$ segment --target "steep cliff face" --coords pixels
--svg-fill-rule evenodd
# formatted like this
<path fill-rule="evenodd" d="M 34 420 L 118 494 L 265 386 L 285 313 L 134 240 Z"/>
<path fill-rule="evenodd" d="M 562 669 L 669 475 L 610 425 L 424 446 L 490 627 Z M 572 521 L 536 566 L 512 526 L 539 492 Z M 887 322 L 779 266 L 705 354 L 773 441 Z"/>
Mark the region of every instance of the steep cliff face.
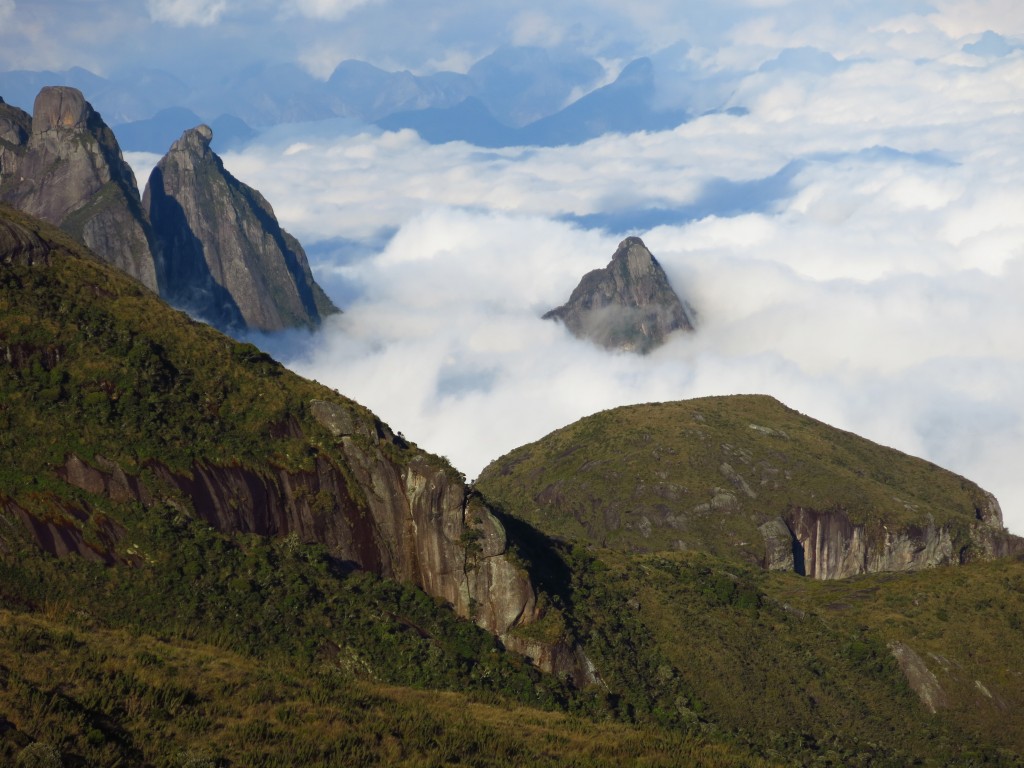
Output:
<path fill-rule="evenodd" d="M 242 533 L 321 544 L 337 562 L 416 585 L 499 637 L 539 618 L 531 576 L 509 554 L 504 526 L 446 462 L 409 444 L 357 403 L 290 373 L 250 345 L 239 344 L 167 307 L 137 283 L 94 259 L 73 241 L 27 215 L 0 205 L 0 550 L 15 553 L 24 542 L 61 557 L 73 554 L 111 564 L 133 564 L 137 558 L 126 533 L 166 516 L 203 521 L 229 538 Z"/>
<path fill-rule="evenodd" d="M 296 472 L 278 468 L 256 469 L 196 462 L 188 473 L 176 472 L 155 461 L 147 463 L 151 484 L 125 473 L 119 465 L 100 456 L 92 465 L 72 454 L 58 473 L 70 485 L 117 502 L 137 501 L 147 506 L 170 501 L 187 513 L 197 515 L 221 533 L 248 533 L 277 537 L 294 535 L 303 543 L 322 543 L 332 556 L 352 566 L 415 585 L 452 605 L 458 613 L 499 636 L 536 619 L 535 595 L 527 574 L 509 561 L 504 528 L 482 503 L 470 497 L 464 485 L 430 461 L 414 460 L 403 467 L 387 459 L 378 447 L 351 435 L 343 435 L 339 441 L 347 462 L 340 464 L 327 457 L 318 458 L 313 471 Z M 115 550 L 87 546 L 75 527 L 37 520 L 21 510 L 19 516 L 34 533 L 38 544 L 59 557 L 74 552 L 112 563 L 118 559 Z"/>
<path fill-rule="evenodd" d="M 854 524 L 843 509 L 821 511 L 800 507 L 793 508 L 786 515 L 764 523 L 760 528 L 765 546 L 765 567 L 770 570 L 792 571 L 818 579 L 835 579 L 868 573 L 887 571 L 909 571 L 938 566 L 960 564 L 973 560 L 1005 557 L 1024 552 L 1024 540 L 1008 534 L 1003 527 L 1001 509 L 992 494 L 983 493 L 976 506 L 976 521 L 940 526 L 927 519 L 922 524 L 869 526 Z"/>
<path fill-rule="evenodd" d="M 85 244 L 103 260 L 132 276 L 152 290 L 157 290 L 157 277 L 150 241 L 150 231 L 140 203 L 138 189 L 131 169 L 124 161 L 113 133 L 78 90 L 66 87 L 48 87 L 42 89 L 36 99 L 29 131 L 21 111 L 0 105 L 0 200 L 54 224 Z"/>
<path fill-rule="evenodd" d="M 673 290 L 661 266 L 639 238 L 631 237 L 622 241 L 607 267 L 589 272 L 584 276 L 566 304 L 546 313 L 542 318 L 562 321 L 575 336 L 588 339 L 606 348 L 645 353 L 662 344 L 669 333 L 678 330 L 693 330 L 692 314 Z"/>
<path fill-rule="evenodd" d="M 210 147 L 212 129 L 203 125 L 185 132 L 152 172 L 142 200 L 153 226 L 161 294 L 171 302 L 222 328 L 248 328 L 270 331 L 291 327 L 317 327 L 324 316 L 338 311 L 315 282 L 300 243 L 280 228 L 270 204 L 256 191 L 233 177 Z"/>

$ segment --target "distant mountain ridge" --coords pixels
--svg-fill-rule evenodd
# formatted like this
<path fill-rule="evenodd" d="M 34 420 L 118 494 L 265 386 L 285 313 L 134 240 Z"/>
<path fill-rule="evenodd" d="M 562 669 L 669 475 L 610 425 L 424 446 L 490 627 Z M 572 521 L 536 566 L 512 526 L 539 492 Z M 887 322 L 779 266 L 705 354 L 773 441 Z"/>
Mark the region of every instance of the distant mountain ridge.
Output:
<path fill-rule="evenodd" d="M 499 121 L 481 100 L 470 98 L 452 107 L 432 107 L 425 110 L 398 112 L 376 122 L 386 130 L 414 129 L 429 143 L 463 141 L 479 146 L 493 148 L 516 146 L 544 146 L 549 147 L 579 144 L 608 133 L 629 133 L 672 129 L 691 117 L 685 109 L 659 109 L 655 102 L 654 69 L 650 59 L 642 58 L 628 64 L 613 83 L 599 88 L 558 110 L 521 127 L 511 127 Z"/>
<path fill-rule="evenodd" d="M 81 89 L 117 128 L 126 126 L 124 148 L 136 151 L 164 152 L 167 138 L 184 131 L 183 110 L 213 127 L 218 135 L 244 140 L 249 128 L 343 117 L 379 124 L 387 129 L 414 128 L 431 142 L 466 140 L 487 147 L 522 145 L 553 146 L 578 143 L 610 131 L 625 133 L 670 129 L 690 117 L 686 104 L 667 106 L 655 97 L 656 74 L 651 59 L 641 58 L 629 63 L 612 83 L 604 84 L 606 68 L 591 57 L 532 46 L 504 46 L 474 63 L 466 73 L 443 71 L 419 75 L 406 71 L 388 71 L 361 60 L 342 60 L 325 82 L 294 65 L 263 62 L 192 87 L 167 74 L 152 69 L 105 79 L 79 67 L 63 72 L 0 72 L 0 93 L 8 94 L 8 101 L 26 106 L 41 85 L 66 85 Z"/>

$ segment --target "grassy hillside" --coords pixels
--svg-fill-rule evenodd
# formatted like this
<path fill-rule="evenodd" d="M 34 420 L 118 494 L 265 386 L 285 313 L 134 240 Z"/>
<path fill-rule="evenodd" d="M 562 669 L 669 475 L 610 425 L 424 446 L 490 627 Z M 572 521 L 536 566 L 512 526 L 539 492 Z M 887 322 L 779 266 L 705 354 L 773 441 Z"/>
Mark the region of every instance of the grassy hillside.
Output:
<path fill-rule="evenodd" d="M 455 469 L 393 435 L 364 408 L 165 306 L 143 288 L 96 261 L 60 232 L 6 209 L 0 212 L 0 276 L 0 763 L 17 765 L 266 766 L 312 765 L 503 766 L 1022 765 L 1024 563 L 1014 560 L 826 583 L 762 570 L 746 552 L 759 520 L 785 505 L 841 506 L 866 525 L 931 519 L 969 526 L 984 492 L 964 479 L 805 418 L 767 398 L 715 399 L 602 413 L 505 457 L 485 473 L 480 486 L 501 505 L 514 556 L 537 586 L 543 619 L 516 631 L 520 637 L 580 646 L 598 679 L 580 691 L 565 679 L 542 673 L 444 603 L 409 585 L 382 579 L 293 534 L 272 537 L 215 528 L 156 469 L 164 466 L 184 477 L 207 465 L 300 475 L 327 460 L 347 472 L 336 435 L 311 411 L 312 400 L 334 404 L 358 427 L 348 439 L 405 467 L 424 465 L 457 479 Z M 153 491 L 154 499 L 65 481 L 71 454 L 96 467 L 114 466 Z M 935 714 L 921 703 L 889 649 L 896 642 L 915 651 L 943 691 Z M 63 532 L 83 540 L 81 554 L 57 558 L 38 547 Z M 331 498 L 308 501 L 318 525 L 336 509 Z M 340 488 L 357 498 L 356 481 L 347 475 Z M 227 509 L 242 503 L 240 493 L 217 501 Z"/>
<path fill-rule="evenodd" d="M 475 484 L 507 512 L 554 535 L 616 549 L 645 552 L 692 549 L 758 563 L 765 553 L 758 525 L 795 507 L 845 511 L 853 522 L 870 527 L 917 525 L 951 526 L 958 545 L 969 545 L 969 529 L 987 496 L 976 484 L 932 464 L 813 420 L 766 396 L 730 396 L 617 408 L 587 417 L 491 462 Z"/>
<path fill-rule="evenodd" d="M 690 734 L 583 719 L 573 715 L 524 707 L 496 698 L 388 686 L 327 664 L 269 663 L 216 647 L 185 641 L 169 642 L 148 636 L 0 610 L 0 761 L 10 766 L 131 765 L 176 768 L 330 766 L 547 766 L 612 767 L 628 763 L 653 766 L 762 767 L 773 765 L 738 748 L 713 743 Z"/>
<path fill-rule="evenodd" d="M 619 408 L 588 417 L 496 460 L 483 471 L 476 485 L 507 517 L 557 618 L 548 629 L 577 639 L 600 672 L 618 710 L 669 727 L 700 725 L 725 732 L 775 759 L 795 759 L 799 764 L 876 765 L 1018 764 L 1024 747 L 1024 700 L 1020 691 L 1024 638 L 1019 630 L 1024 611 L 1024 562 L 1014 559 L 906 574 L 881 574 L 827 582 L 762 569 L 765 546 L 757 526 L 794 508 L 839 509 L 864 528 L 946 526 L 967 547 L 988 497 L 977 485 L 942 468 L 822 424 L 763 396 L 735 396 Z M 892 650 L 917 657 L 941 690 L 934 713 L 922 702 Z"/>
<path fill-rule="evenodd" d="M 187 477 L 201 465 L 303 473 L 324 459 L 346 471 L 335 437 L 311 411 L 312 400 L 336 404 L 357 433 L 346 439 L 383 453 L 399 467 L 412 462 L 458 477 L 447 463 L 398 438 L 357 403 L 290 373 L 251 345 L 239 344 L 167 307 L 138 284 L 99 262 L 61 232 L 6 208 L 0 211 L 0 736 L 0 762 L 18 765 L 505 765 L 614 765 L 635 754 L 654 764 L 742 765 L 753 760 L 748 749 L 718 745 L 691 731 L 652 731 L 614 713 L 601 698 L 538 671 L 442 602 L 411 586 L 379 578 L 294 535 L 276 538 L 214 529 L 155 469 L 160 466 Z M 154 494 L 150 501 L 64 480 L 72 454 L 94 467 L 114 466 Z M 77 554 L 57 558 L 39 548 L 59 549 L 61 535 L 84 542 Z M 316 515 L 332 507 L 327 499 L 311 503 Z M 359 500 L 358 483 L 349 477 L 348 492 Z M 229 508 L 241 497 L 219 500 Z"/>
<path fill-rule="evenodd" d="M 560 630 L 578 640 L 600 674 L 606 703 L 618 716 L 671 729 L 697 729 L 727 737 L 772 759 L 803 765 L 1021 765 L 1024 752 L 1024 695 L 1021 683 L 1024 638 L 1019 630 L 1024 612 L 1024 562 L 1012 559 L 903 574 L 878 574 L 830 582 L 764 570 L 698 552 L 635 554 L 556 542 L 523 525 L 518 533 L 529 545 L 533 569 L 550 604 L 559 610 Z M 942 689 L 942 703 L 934 713 L 920 701 L 889 647 L 898 641 L 919 655 Z"/>

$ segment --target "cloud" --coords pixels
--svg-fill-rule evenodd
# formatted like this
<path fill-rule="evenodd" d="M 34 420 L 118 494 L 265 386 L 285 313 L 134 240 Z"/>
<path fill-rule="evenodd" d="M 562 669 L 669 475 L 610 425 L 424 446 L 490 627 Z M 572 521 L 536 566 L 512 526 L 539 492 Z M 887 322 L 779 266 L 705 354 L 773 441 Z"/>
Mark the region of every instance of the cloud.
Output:
<path fill-rule="evenodd" d="M 194 26 L 210 26 L 217 23 L 228 8 L 228 0 L 147 0 L 147 7 L 151 17 L 154 21 L 167 23 L 177 27 Z"/>
<path fill-rule="evenodd" d="M 355 9 L 372 4 L 384 2 L 384 0 L 292 0 L 289 4 L 299 13 L 307 17 L 315 19 L 323 19 L 331 21 L 340 21 Z"/>
<path fill-rule="evenodd" d="M 0 22 L 5 22 L 13 16 L 16 9 L 15 0 L 0 0 Z"/>
<path fill-rule="evenodd" d="M 876 24 L 858 29 L 856 46 L 868 53 L 845 59 L 833 45 L 837 66 L 807 66 L 806 57 L 737 53 L 735 59 L 774 60 L 773 66 L 738 78 L 733 103 L 750 109 L 746 116 L 710 115 L 664 133 L 602 137 L 579 147 L 485 151 L 463 144 L 428 146 L 410 132 L 307 136 L 286 134 L 225 158 L 231 171 L 266 194 L 286 227 L 310 244 L 317 276 L 328 285 L 347 286 L 345 314 L 331 319 L 319 334 L 266 342 L 293 367 L 356 398 L 428 450 L 447 455 L 470 476 L 504 452 L 596 410 L 629 403 L 741 392 L 765 392 L 816 418 L 952 468 L 998 494 L 1011 529 L 1024 533 L 1024 485 L 1018 469 L 1024 445 L 1024 307 L 1018 299 L 1024 289 L 1024 160 L 1019 157 L 1019 110 L 1024 80 L 1021 57 L 955 57 L 964 42 L 939 34 L 923 46 L 905 46 L 900 33 Z M 608 354 L 538 317 L 565 300 L 584 272 L 606 264 L 622 235 L 639 233 L 701 317 L 697 333 L 679 335 L 647 357 Z M 659 226 L 630 227 L 630 213 L 659 212 Z M 624 224 L 608 232 L 574 223 L 604 217 Z"/>

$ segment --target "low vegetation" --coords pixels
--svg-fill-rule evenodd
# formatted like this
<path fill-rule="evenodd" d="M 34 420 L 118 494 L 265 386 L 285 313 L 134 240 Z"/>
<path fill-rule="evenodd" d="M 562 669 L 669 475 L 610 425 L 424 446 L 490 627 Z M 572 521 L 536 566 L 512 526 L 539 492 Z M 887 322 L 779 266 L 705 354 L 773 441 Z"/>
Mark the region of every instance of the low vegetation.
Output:
<path fill-rule="evenodd" d="M 3 217 L 50 240 L 49 263 L 0 265 L 0 763 L 18 766 L 488 766 L 1021 765 L 1024 746 L 1023 644 L 1024 562 L 1013 559 L 909 574 L 883 574 L 827 583 L 762 570 L 743 548 L 757 536 L 756 521 L 788 504 L 839 504 L 864 525 L 920 520 L 968 524 L 985 494 L 963 478 L 815 422 L 767 398 L 712 399 L 603 413 L 502 458 L 478 484 L 505 524 L 514 557 L 531 574 L 545 616 L 521 631 L 528 639 L 580 649 L 596 671 L 595 683 L 582 687 L 538 670 L 442 602 L 413 587 L 368 574 L 297 538 L 214 530 L 171 493 L 148 503 L 85 490 L 59 479 L 70 454 L 149 481 L 154 461 L 187 475 L 197 463 L 300 471 L 331 451 L 332 436 L 309 412 L 312 399 L 328 400 L 384 432 L 369 412 L 338 394 L 292 375 L 251 345 L 239 345 L 163 306 L 141 287 L 90 258 L 62 234 L 5 209 Z M 919 701 L 889 649 L 896 642 L 912 649 L 934 675 L 944 700 L 934 715 Z M 44 525 L 73 527 L 96 557 L 57 557 L 41 552 L 18 510 Z M 397 438 L 380 441 L 390 460 L 427 462 L 456 475 L 446 463 Z M 690 527 L 668 517 L 701 506 Z"/>

